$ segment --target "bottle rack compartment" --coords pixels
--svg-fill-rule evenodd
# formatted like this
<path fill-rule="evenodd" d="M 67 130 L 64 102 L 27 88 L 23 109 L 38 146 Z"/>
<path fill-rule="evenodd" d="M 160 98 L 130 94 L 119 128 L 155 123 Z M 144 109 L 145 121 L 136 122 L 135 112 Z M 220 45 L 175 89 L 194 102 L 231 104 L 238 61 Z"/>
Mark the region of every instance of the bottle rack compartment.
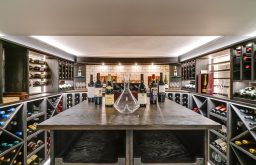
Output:
<path fill-rule="evenodd" d="M 197 95 L 193 95 L 192 98 L 192 109 L 193 111 L 202 115 L 206 116 L 208 115 L 207 106 L 207 99 L 208 98 Z"/>

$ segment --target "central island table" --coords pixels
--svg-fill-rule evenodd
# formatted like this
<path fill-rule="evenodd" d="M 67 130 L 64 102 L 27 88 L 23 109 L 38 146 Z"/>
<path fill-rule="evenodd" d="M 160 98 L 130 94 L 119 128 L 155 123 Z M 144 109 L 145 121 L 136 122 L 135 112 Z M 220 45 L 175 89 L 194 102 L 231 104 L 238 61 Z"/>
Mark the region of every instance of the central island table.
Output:
<path fill-rule="evenodd" d="M 104 164 L 123 164 L 127 165 L 140 164 L 175 164 L 180 165 L 191 164 L 206 165 L 208 158 L 208 129 L 220 129 L 221 125 L 170 100 L 166 100 L 164 103 L 160 103 L 153 105 L 148 104 L 146 107 L 142 107 L 132 114 L 121 114 L 112 107 L 106 107 L 104 105 L 97 105 L 85 101 L 39 124 L 38 129 L 50 130 L 51 140 L 51 146 L 50 153 L 51 165 L 63 165 Z M 185 155 L 193 155 L 195 159 L 191 163 L 186 161 L 182 162 L 178 161 L 178 157 L 182 157 Z M 110 153 L 115 153 L 118 161 L 114 163 L 108 160 L 112 157 Z M 82 159 L 87 159 L 86 157 L 96 162 L 88 162 Z M 183 149 L 190 152 L 189 154 L 182 151 Z M 107 162 L 98 161 L 101 159 Z M 78 143 L 87 143 L 85 144 L 76 144 Z M 177 147 L 182 145 L 181 149 Z M 103 156 L 98 155 L 103 154 Z"/>

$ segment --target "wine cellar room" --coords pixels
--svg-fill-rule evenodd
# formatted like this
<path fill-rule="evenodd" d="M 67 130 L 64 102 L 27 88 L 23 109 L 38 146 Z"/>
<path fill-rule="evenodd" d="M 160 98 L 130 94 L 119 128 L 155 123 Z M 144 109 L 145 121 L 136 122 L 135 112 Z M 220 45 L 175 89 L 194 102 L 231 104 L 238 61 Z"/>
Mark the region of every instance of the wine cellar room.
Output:
<path fill-rule="evenodd" d="M 79 0 L 72 1 L 64 0 L 46 1 L 20 0 L 18 1 L 0 1 L 0 165 L 256 165 L 256 23 L 255 11 L 256 1 L 252 0 L 196 0 L 192 1 L 140 0 L 119 1 Z"/>

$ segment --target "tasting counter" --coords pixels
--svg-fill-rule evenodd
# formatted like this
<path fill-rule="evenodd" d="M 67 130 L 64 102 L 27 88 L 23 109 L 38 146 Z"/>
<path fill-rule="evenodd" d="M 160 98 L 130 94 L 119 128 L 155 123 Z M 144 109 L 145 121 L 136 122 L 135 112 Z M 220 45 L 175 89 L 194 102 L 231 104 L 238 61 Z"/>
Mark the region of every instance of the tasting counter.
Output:
<path fill-rule="evenodd" d="M 51 138 L 51 147 L 50 151 L 51 165 L 94 164 L 123 164 L 127 165 L 140 164 L 177 164 L 181 165 L 190 164 L 206 165 L 208 157 L 208 129 L 220 129 L 221 125 L 180 105 L 167 99 L 164 103 L 159 103 L 156 105 L 149 105 L 140 108 L 134 113 L 129 115 L 121 114 L 112 107 L 106 107 L 103 105 L 97 105 L 85 101 L 45 121 L 38 125 L 38 129 L 50 130 Z"/>

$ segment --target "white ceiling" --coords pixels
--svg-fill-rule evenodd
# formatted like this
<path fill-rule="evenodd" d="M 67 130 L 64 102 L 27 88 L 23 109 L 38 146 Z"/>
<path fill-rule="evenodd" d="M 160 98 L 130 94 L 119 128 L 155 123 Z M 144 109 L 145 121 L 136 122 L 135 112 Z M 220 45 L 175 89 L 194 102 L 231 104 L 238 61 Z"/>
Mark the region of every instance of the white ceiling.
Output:
<path fill-rule="evenodd" d="M 248 32 L 256 31 L 256 21 L 255 12 L 256 0 L 47 0 L 2 0 L 0 3 L 0 32 L 13 35 L 31 35 L 70 36 L 81 36 L 96 35 L 100 36 L 111 35 L 115 35 L 119 36 L 128 35 L 134 36 L 141 35 L 145 35 L 149 36 L 156 35 L 179 36 L 200 36 L 205 35 L 209 36 L 242 35 Z"/>
<path fill-rule="evenodd" d="M 210 41 L 212 38 L 206 36 L 226 36 L 251 35 L 256 35 L 256 21 L 255 12 L 256 0 L 53 0 L 49 1 L 41 0 L 11 0 L 11 1 L 0 1 L 0 33 L 7 35 L 38 36 L 52 36 L 43 38 L 47 43 L 71 54 L 79 56 L 108 57 L 167 57 L 182 55 L 193 49 Z"/>
<path fill-rule="evenodd" d="M 69 53 L 77 56 L 96 57 L 176 57 L 192 50 L 197 47 L 217 38 L 214 36 L 209 37 L 205 36 L 34 36 L 34 38 L 41 40 L 44 42 L 57 47 Z"/>

